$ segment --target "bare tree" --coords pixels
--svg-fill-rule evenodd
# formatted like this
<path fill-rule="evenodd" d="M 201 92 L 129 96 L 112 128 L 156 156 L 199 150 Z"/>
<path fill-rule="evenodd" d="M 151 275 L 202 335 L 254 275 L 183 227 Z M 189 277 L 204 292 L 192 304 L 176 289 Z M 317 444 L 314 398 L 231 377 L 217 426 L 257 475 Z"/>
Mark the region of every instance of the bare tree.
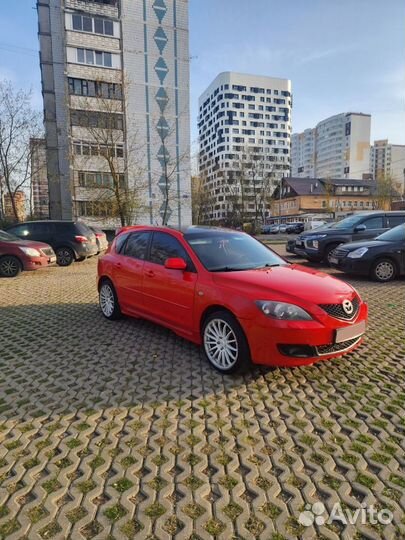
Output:
<path fill-rule="evenodd" d="M 143 214 L 147 207 L 144 197 L 145 190 L 147 186 L 147 175 L 145 155 L 145 143 L 141 144 L 136 125 L 125 125 L 124 104 L 123 98 L 128 90 L 129 83 L 117 84 L 111 83 L 95 82 L 95 88 L 100 90 L 93 98 L 83 97 L 75 99 L 76 109 L 71 108 L 72 140 L 72 162 L 77 165 L 83 152 L 83 145 L 76 145 L 74 133 L 80 130 L 88 140 L 88 144 L 85 148 L 85 154 L 97 156 L 102 159 L 110 180 L 104 183 L 102 171 L 94 174 L 94 183 L 86 181 L 84 187 L 89 188 L 92 202 L 99 205 L 104 206 L 106 214 L 111 217 L 119 219 L 122 226 L 134 223 L 139 215 Z M 79 177 L 79 186 L 81 181 Z"/>
<path fill-rule="evenodd" d="M 192 211 L 192 220 L 193 224 L 205 224 L 209 222 L 209 216 L 213 213 L 213 209 L 215 200 L 212 193 L 208 188 L 205 176 L 193 176 L 191 180 Z"/>
<path fill-rule="evenodd" d="M 394 197 L 399 195 L 396 191 L 397 184 L 394 176 L 390 173 L 379 173 L 376 179 L 376 183 L 375 188 L 373 195 L 373 207 L 376 209 L 390 210 L 392 206 L 392 202 Z"/>
<path fill-rule="evenodd" d="M 31 93 L 21 89 L 14 89 L 10 81 L 0 81 L 0 200 L 3 201 L 4 194 L 8 194 L 15 220 L 19 222 L 20 218 L 16 202 L 17 193 L 23 189 L 28 188 L 32 178 L 30 137 L 39 137 L 42 130 L 41 125 L 41 114 L 33 109 L 31 105 Z M 0 207 L 3 213 L 4 209 Z"/>

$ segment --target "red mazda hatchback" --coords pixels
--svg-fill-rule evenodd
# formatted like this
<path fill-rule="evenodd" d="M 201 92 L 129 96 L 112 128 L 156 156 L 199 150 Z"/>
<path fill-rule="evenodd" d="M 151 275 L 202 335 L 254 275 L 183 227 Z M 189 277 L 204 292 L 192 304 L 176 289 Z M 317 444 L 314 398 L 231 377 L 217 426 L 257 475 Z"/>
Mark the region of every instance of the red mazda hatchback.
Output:
<path fill-rule="evenodd" d="M 134 226 L 121 229 L 106 254 L 98 260 L 98 284 L 100 308 L 106 319 L 117 319 L 121 314 L 145 318 L 168 327 L 181 336 L 201 345 L 209 362 L 222 373 L 231 373 L 245 368 L 250 362 L 274 366 L 298 366 L 339 356 L 354 349 L 359 343 L 366 329 L 367 307 L 353 287 L 331 276 L 310 268 L 289 263 L 263 244 L 244 233 L 219 228 L 191 227 L 181 231 L 163 227 Z"/>

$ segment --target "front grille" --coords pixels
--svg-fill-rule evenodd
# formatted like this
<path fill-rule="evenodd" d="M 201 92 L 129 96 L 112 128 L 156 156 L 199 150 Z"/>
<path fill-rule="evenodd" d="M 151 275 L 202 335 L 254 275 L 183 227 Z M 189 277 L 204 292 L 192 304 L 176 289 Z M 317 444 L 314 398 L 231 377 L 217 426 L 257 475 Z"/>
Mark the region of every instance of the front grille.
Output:
<path fill-rule="evenodd" d="M 352 320 L 357 314 L 359 310 L 359 301 L 357 297 L 352 299 L 353 309 L 353 313 L 348 315 L 344 310 L 342 304 L 321 304 L 320 307 L 327 313 L 332 317 L 339 319 L 348 320 Z"/>
<path fill-rule="evenodd" d="M 341 259 L 345 257 L 349 251 L 348 249 L 337 247 L 333 252 L 333 256 L 339 259 Z"/>
<path fill-rule="evenodd" d="M 54 255 L 54 252 L 52 248 L 41 248 L 41 251 L 44 255 L 49 257 Z"/>
<path fill-rule="evenodd" d="M 343 350 L 348 349 L 360 341 L 361 337 L 358 337 L 339 343 L 334 344 L 317 346 L 315 347 L 317 351 L 318 355 L 325 355 L 343 351 Z"/>

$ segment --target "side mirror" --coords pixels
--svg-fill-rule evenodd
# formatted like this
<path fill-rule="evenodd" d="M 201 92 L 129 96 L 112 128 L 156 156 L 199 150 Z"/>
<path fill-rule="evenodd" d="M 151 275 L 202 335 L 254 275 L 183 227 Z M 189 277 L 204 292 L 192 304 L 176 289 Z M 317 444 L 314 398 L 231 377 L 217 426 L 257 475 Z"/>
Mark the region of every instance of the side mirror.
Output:
<path fill-rule="evenodd" d="M 181 258 L 167 258 L 164 265 L 166 269 L 180 270 L 184 271 L 187 267 L 187 264 L 185 260 Z"/>
<path fill-rule="evenodd" d="M 360 224 L 355 227 L 354 232 L 362 232 L 366 230 L 366 226 L 364 224 Z"/>

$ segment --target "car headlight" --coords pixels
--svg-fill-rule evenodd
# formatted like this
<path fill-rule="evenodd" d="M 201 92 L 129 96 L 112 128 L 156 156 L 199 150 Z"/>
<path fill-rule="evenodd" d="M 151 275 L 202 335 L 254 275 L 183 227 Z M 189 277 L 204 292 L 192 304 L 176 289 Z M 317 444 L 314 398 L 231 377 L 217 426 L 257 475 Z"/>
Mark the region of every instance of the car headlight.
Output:
<path fill-rule="evenodd" d="M 350 252 L 349 253 L 347 256 L 348 258 L 352 258 L 356 259 L 357 258 L 361 258 L 368 250 L 368 248 L 366 247 L 362 247 Z"/>
<path fill-rule="evenodd" d="M 33 257 L 37 257 L 41 256 L 41 253 L 37 250 L 33 248 L 25 247 L 20 247 L 21 251 L 22 251 L 28 256 Z"/>
<path fill-rule="evenodd" d="M 312 320 L 312 316 L 303 309 L 296 305 L 282 302 L 268 301 L 257 301 L 256 304 L 265 316 L 281 320 Z"/>

